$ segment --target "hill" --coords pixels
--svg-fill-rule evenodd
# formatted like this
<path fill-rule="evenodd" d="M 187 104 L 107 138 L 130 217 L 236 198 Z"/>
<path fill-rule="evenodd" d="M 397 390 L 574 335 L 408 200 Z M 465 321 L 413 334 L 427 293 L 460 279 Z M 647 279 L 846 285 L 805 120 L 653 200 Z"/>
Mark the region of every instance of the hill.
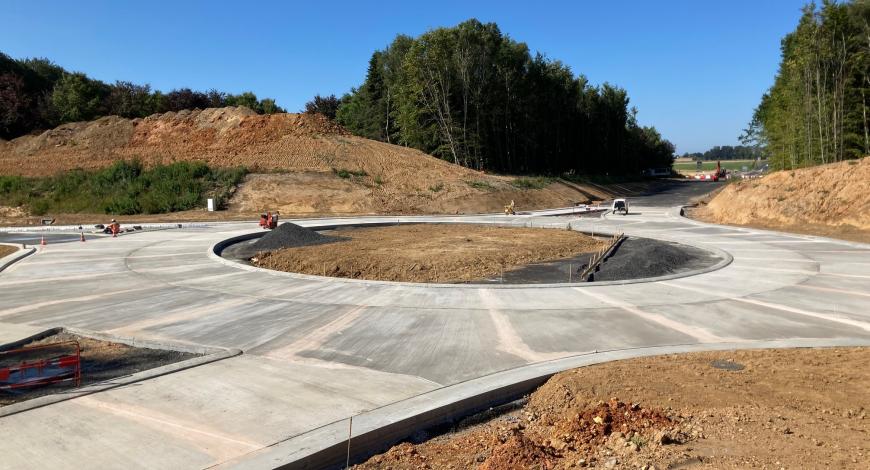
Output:
<path fill-rule="evenodd" d="M 496 211 L 513 198 L 520 209 L 565 205 L 587 199 L 582 193 L 566 185 L 543 180 L 518 185 L 514 178 L 488 175 L 440 160 L 417 150 L 353 136 L 341 127 L 320 115 L 282 113 L 261 116 L 241 106 L 156 114 L 140 120 L 110 116 L 87 122 L 68 123 L 40 134 L 20 137 L 0 144 L 0 174 L 42 177 L 77 168 L 97 170 L 124 159 L 139 159 L 146 167 L 180 161 L 202 161 L 213 167 L 246 166 L 251 172 L 230 202 L 231 212 L 250 213 L 271 209 L 293 214 L 464 212 Z"/>
<path fill-rule="evenodd" d="M 698 218 L 717 223 L 754 226 L 801 233 L 814 234 L 870 242 L 870 163 L 870 156 L 859 160 L 853 160 L 790 171 L 777 171 L 761 179 L 739 181 L 727 186 L 705 205 L 692 213 Z"/>

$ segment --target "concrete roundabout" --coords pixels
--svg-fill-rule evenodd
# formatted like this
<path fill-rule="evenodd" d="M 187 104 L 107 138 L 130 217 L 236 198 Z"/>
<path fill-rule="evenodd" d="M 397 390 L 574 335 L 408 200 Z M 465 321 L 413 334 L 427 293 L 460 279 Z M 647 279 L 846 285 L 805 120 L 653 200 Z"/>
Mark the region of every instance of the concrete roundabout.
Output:
<path fill-rule="evenodd" d="M 222 244 L 257 230 L 255 224 L 204 224 L 77 243 L 49 244 L 0 273 L 0 342 L 5 343 L 48 328 L 63 326 L 146 340 L 243 350 L 243 354 L 163 376 L 0 418 L 5 433 L 0 447 L 10 468 L 42 468 L 55 465 L 100 468 L 234 468 L 315 467 L 336 462 L 346 449 L 349 419 L 353 415 L 353 454 L 447 418 L 526 393 L 553 373 L 573 367 L 623 358 L 687 351 L 736 348 L 870 345 L 870 245 L 815 237 L 705 224 L 680 217 L 680 207 L 646 205 L 641 201 L 632 205 L 634 215 L 579 219 L 566 210 L 539 211 L 520 216 L 365 217 L 295 221 L 304 226 L 408 222 L 472 222 L 561 227 L 666 240 L 721 252 L 724 260 L 713 268 L 642 282 L 536 285 L 433 285 L 347 280 L 271 272 L 221 259 L 214 251 Z"/>

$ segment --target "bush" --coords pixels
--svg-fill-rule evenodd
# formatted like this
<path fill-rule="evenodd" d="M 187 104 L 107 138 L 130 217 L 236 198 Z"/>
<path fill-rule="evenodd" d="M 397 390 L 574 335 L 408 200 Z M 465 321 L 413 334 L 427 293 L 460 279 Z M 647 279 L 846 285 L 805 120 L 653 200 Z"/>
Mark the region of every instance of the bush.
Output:
<path fill-rule="evenodd" d="M 5 204 L 26 205 L 36 216 L 52 212 L 103 212 L 107 214 L 127 215 L 164 213 L 191 209 L 204 206 L 206 197 L 214 197 L 217 208 L 223 208 L 236 187 L 248 172 L 245 168 L 213 169 L 201 162 L 181 162 L 145 169 L 139 161 L 118 161 L 108 168 L 94 172 L 75 170 L 47 178 L 0 177 L 0 198 Z"/>
<path fill-rule="evenodd" d="M 522 189 L 542 189 L 546 187 L 552 183 L 553 179 L 548 177 L 519 177 L 512 181 L 511 184 L 516 187 Z"/>
<path fill-rule="evenodd" d="M 357 177 L 361 177 L 368 176 L 366 172 L 362 170 L 356 171 L 344 169 L 337 169 L 333 168 L 333 172 L 339 177 L 344 179 L 348 179 L 353 176 Z"/>
<path fill-rule="evenodd" d="M 471 180 L 466 182 L 470 186 L 476 189 L 486 190 L 490 190 L 495 189 L 493 185 L 486 181 L 480 180 Z"/>

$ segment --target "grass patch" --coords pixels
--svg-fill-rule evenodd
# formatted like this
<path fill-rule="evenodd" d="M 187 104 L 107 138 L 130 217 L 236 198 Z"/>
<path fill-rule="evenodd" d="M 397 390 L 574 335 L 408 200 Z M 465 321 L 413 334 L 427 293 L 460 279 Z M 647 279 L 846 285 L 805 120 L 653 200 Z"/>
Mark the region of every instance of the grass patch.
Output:
<path fill-rule="evenodd" d="M 231 194 L 247 173 L 246 168 L 214 169 L 201 162 L 178 162 L 145 169 L 139 161 L 118 161 L 108 168 L 96 171 L 73 170 L 45 178 L 25 178 L 18 176 L 0 176 L 0 199 L 4 205 L 26 206 L 33 215 L 43 215 L 49 213 L 102 213 L 120 215 L 155 214 L 187 210 L 205 206 L 207 198 L 214 198 L 217 208 L 223 208 Z"/>
<path fill-rule="evenodd" d="M 439 183 L 435 185 L 429 187 L 429 190 L 436 193 L 441 191 L 444 189 L 444 185 L 443 183 Z"/>
<path fill-rule="evenodd" d="M 344 179 L 348 179 L 352 177 L 361 177 L 368 176 L 366 172 L 362 170 L 356 171 L 345 169 L 339 169 L 333 168 L 333 173 L 339 177 Z"/>
<path fill-rule="evenodd" d="M 465 182 L 473 188 L 477 189 L 486 190 L 491 190 L 495 189 L 493 185 L 487 181 L 481 180 L 470 180 Z"/>
<path fill-rule="evenodd" d="M 548 186 L 553 182 L 553 178 L 540 176 L 534 177 L 520 177 L 515 179 L 510 183 L 514 186 L 521 189 L 542 189 Z"/>

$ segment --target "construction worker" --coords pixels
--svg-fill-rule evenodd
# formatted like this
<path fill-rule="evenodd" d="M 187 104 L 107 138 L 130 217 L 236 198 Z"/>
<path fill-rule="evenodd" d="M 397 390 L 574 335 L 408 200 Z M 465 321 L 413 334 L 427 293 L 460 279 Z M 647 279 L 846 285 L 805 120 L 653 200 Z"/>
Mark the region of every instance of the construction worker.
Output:
<path fill-rule="evenodd" d="M 109 227 L 113 238 L 117 236 L 117 235 L 120 230 L 120 224 L 115 220 L 117 219 L 112 219 L 110 224 Z"/>
<path fill-rule="evenodd" d="M 272 219 L 272 223 L 269 227 L 273 229 L 276 228 L 278 224 L 280 212 L 276 210 L 274 214 Z"/>

